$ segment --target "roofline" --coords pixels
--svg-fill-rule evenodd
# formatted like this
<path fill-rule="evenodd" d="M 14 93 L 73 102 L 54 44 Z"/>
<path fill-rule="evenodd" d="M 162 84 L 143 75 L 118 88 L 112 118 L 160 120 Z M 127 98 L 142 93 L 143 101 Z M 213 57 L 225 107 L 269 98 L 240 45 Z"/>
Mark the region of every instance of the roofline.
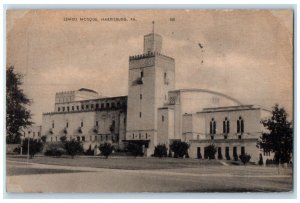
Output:
<path fill-rule="evenodd" d="M 171 92 L 202 92 L 207 93 L 214 94 L 224 97 L 233 101 L 240 105 L 243 105 L 243 103 L 236 99 L 232 97 L 219 92 L 214 91 L 205 89 L 196 89 L 190 88 L 192 89 L 183 89 L 168 91 Z"/>
<path fill-rule="evenodd" d="M 102 100 L 111 99 L 124 98 L 128 98 L 128 97 L 126 94 L 125 96 L 121 96 L 107 97 L 102 97 L 94 99 L 90 99 L 82 100 L 67 102 L 59 103 L 54 103 L 57 104 L 64 104 L 68 103 L 83 102 L 91 101 Z"/>

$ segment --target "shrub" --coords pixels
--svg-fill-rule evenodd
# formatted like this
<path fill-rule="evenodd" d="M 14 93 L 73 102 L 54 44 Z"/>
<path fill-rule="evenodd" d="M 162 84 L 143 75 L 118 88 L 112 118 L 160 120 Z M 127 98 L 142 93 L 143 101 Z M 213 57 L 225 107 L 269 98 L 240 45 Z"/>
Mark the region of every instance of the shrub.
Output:
<path fill-rule="evenodd" d="M 205 150 L 206 150 L 206 153 L 209 159 L 215 159 L 215 155 L 217 151 L 216 147 L 214 146 L 216 145 L 210 144 L 212 145 L 207 146 Z"/>
<path fill-rule="evenodd" d="M 64 143 L 67 139 L 67 137 L 65 136 L 61 136 L 60 139 L 60 141 Z"/>
<path fill-rule="evenodd" d="M 180 157 L 181 158 L 185 155 L 187 154 L 187 149 L 188 151 L 189 145 L 185 142 L 179 141 L 175 141 L 170 145 L 170 149 L 174 152 L 174 157 L 176 158 Z"/>
<path fill-rule="evenodd" d="M 41 138 L 42 142 L 45 143 L 46 143 L 47 137 L 48 136 L 43 135 Z"/>
<path fill-rule="evenodd" d="M 154 157 L 159 157 L 159 158 L 163 157 L 167 157 L 167 146 L 166 148 L 165 144 L 160 144 L 156 146 L 154 150 Z"/>
<path fill-rule="evenodd" d="M 250 161 L 251 157 L 251 156 L 245 153 L 246 154 L 241 154 L 239 157 L 242 162 L 244 165 Z"/>
<path fill-rule="evenodd" d="M 144 155 L 143 150 L 143 149 L 142 145 L 135 143 L 129 143 L 127 149 L 132 155 L 136 157 L 138 156 L 142 156 Z"/>
<path fill-rule="evenodd" d="M 94 155 L 94 150 L 92 150 L 91 144 L 88 149 L 84 152 L 85 155 L 92 156 Z"/>
<path fill-rule="evenodd" d="M 29 152 L 30 158 L 33 158 L 35 154 L 41 152 L 43 148 L 43 144 L 40 140 L 36 140 L 30 139 L 29 142 Z M 24 154 L 28 153 L 28 138 L 26 138 L 23 142 L 22 146 L 23 152 Z"/>
<path fill-rule="evenodd" d="M 67 153 L 67 154 L 71 155 L 72 158 L 74 158 L 74 156 L 78 154 L 83 152 L 83 148 L 80 142 L 73 139 L 74 140 L 69 141 L 65 141 L 64 144 L 65 149 Z"/>
<path fill-rule="evenodd" d="M 59 157 L 65 152 L 64 149 L 60 148 L 54 148 L 50 147 L 52 148 L 47 149 L 44 154 L 46 156 L 52 156 Z"/>
<path fill-rule="evenodd" d="M 18 147 L 14 148 L 13 152 L 19 154 L 21 153 L 21 147 L 19 145 Z"/>
<path fill-rule="evenodd" d="M 111 154 L 113 150 L 113 146 L 109 143 L 103 143 L 105 144 L 101 144 L 99 148 L 99 151 L 100 149 L 102 155 L 105 156 L 106 160 L 110 154 Z"/>
<path fill-rule="evenodd" d="M 258 164 L 261 165 L 263 165 L 263 158 L 261 153 L 260 152 Z"/>

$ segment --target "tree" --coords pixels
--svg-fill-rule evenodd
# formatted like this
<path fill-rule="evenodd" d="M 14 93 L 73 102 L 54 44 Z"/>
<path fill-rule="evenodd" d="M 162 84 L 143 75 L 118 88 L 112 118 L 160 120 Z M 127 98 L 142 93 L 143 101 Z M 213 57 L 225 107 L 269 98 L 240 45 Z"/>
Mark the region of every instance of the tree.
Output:
<path fill-rule="evenodd" d="M 113 150 L 113 146 L 109 143 L 103 143 L 105 144 L 101 144 L 99 148 L 99 151 L 100 149 L 102 155 L 105 156 L 106 160 L 110 154 L 111 155 Z"/>
<path fill-rule="evenodd" d="M 71 155 L 72 159 L 73 159 L 75 155 L 76 155 L 83 152 L 83 148 L 80 142 L 73 139 L 69 141 L 65 141 L 64 144 L 65 149 L 67 153 L 67 154 Z"/>
<path fill-rule="evenodd" d="M 21 88 L 23 76 L 20 74 L 14 72 L 14 67 L 10 66 L 6 71 L 6 133 L 7 131 L 6 138 L 6 143 L 20 143 L 21 129 L 26 128 L 34 123 L 31 120 L 31 112 L 27 109 L 31 102 L 24 93 Z"/>
<path fill-rule="evenodd" d="M 206 150 L 206 153 L 209 159 L 215 159 L 215 155 L 217 151 L 217 147 L 216 149 L 215 145 L 211 144 L 212 145 L 207 146 L 205 150 Z"/>
<path fill-rule="evenodd" d="M 185 155 L 187 154 L 187 149 L 188 151 L 189 147 L 188 143 L 180 141 L 175 141 L 170 145 L 170 149 L 174 152 L 174 156 L 175 158 L 179 157 L 181 158 Z"/>
<path fill-rule="evenodd" d="M 167 157 L 168 151 L 166 146 L 164 145 L 166 144 L 160 144 L 156 146 L 154 150 L 154 157 L 160 157 L 158 158 Z"/>
<path fill-rule="evenodd" d="M 291 159 L 291 155 L 293 150 L 293 131 L 292 122 L 287 120 L 287 114 L 284 108 L 276 104 L 272 110 L 272 116 L 269 118 L 261 121 L 262 125 L 269 131 L 261 134 L 262 135 L 258 141 L 257 146 L 262 149 L 266 152 L 274 152 L 274 159 L 275 163 L 279 164 L 279 162 L 284 163 L 289 163 Z"/>
<path fill-rule="evenodd" d="M 249 160 L 250 162 L 251 156 L 245 153 L 246 154 L 241 154 L 239 157 L 241 161 L 245 166 L 247 162 L 248 164 Z"/>
<path fill-rule="evenodd" d="M 43 143 L 39 140 L 34 140 L 30 138 L 29 141 L 29 152 L 30 158 L 33 158 L 35 154 L 36 154 L 42 151 L 43 147 Z M 22 144 L 22 149 L 24 154 L 27 154 L 28 152 L 28 138 L 24 139 L 24 140 Z"/>

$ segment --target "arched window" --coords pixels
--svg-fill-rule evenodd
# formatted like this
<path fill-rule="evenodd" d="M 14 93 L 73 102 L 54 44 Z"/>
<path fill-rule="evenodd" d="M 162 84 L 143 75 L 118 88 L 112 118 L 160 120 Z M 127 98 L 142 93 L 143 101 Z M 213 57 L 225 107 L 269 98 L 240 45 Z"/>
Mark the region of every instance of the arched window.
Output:
<path fill-rule="evenodd" d="M 210 134 L 216 134 L 216 122 L 213 117 L 210 122 Z"/>
<path fill-rule="evenodd" d="M 244 133 L 244 121 L 242 117 L 240 116 L 238 120 L 237 121 L 237 133 Z"/>
<path fill-rule="evenodd" d="M 228 134 L 230 131 L 230 122 L 226 116 L 225 119 L 223 122 L 223 132 L 224 134 Z"/>

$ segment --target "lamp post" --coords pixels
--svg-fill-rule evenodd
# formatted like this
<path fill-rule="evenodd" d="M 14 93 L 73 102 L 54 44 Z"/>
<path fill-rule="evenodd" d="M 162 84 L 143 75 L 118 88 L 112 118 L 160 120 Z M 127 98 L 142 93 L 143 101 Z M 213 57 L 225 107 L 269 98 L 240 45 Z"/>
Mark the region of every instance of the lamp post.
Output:
<path fill-rule="evenodd" d="M 29 161 L 29 157 L 30 143 L 30 135 L 31 131 L 28 131 L 28 144 L 27 148 L 28 146 L 27 151 L 27 164 Z"/>

